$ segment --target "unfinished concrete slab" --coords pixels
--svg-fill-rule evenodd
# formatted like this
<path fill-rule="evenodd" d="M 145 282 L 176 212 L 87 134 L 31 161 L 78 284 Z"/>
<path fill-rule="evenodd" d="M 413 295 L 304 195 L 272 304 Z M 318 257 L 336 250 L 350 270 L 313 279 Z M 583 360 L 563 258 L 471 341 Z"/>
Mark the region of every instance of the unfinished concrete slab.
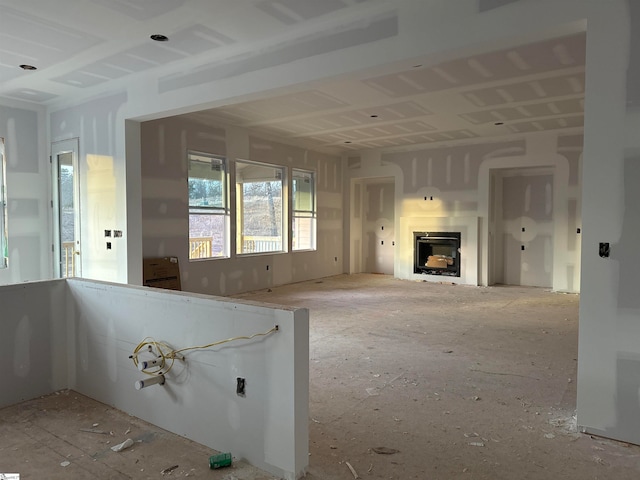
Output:
<path fill-rule="evenodd" d="M 90 478 L 99 480 L 176 478 L 190 477 L 215 479 L 234 478 L 241 480 L 267 480 L 276 478 L 235 458 L 231 467 L 211 471 L 209 464 L 210 456 L 221 453 L 167 431 L 73 391 L 66 390 L 0 409 L 0 473 L 20 473 L 20 479 L 84 480 Z M 111 449 L 130 438 L 134 444 L 118 453 Z M 203 421 L 216 410 L 213 406 L 211 412 L 202 412 Z"/>
<path fill-rule="evenodd" d="M 477 287 L 398 280 L 389 276 L 361 274 L 295 284 L 242 295 L 253 300 L 308 307 L 310 311 L 310 461 L 308 479 L 353 478 L 349 464 L 360 478 L 383 479 L 551 479 L 637 479 L 640 474 L 640 447 L 578 433 L 575 419 L 579 296 L 530 287 Z"/>

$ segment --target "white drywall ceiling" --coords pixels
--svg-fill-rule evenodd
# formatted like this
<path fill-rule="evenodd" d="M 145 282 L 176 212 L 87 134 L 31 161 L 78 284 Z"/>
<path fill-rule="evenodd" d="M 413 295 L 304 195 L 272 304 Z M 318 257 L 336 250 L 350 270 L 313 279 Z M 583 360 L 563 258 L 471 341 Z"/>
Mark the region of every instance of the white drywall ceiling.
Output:
<path fill-rule="evenodd" d="M 288 62 L 396 35 L 400 21 L 395 15 L 396 0 L 92 0 L 81 2 L 73 0 L 0 0 L 0 97 L 50 104 L 71 98 L 97 95 L 136 76 L 146 75 L 161 92 L 209 81 L 261 70 L 261 58 L 274 53 Z M 366 72 L 302 87 L 296 91 L 192 114 L 196 120 L 218 126 L 220 122 L 241 126 L 267 136 L 282 138 L 291 143 L 332 153 L 371 149 L 383 149 L 549 130 L 581 130 L 583 124 L 585 33 L 514 46 L 504 46 L 484 53 L 437 62 L 427 59 L 413 59 L 380 72 Z M 481 2 L 481 9 L 497 8 L 512 2 Z M 168 35 L 169 42 L 154 42 L 148 37 L 158 33 Z M 37 66 L 35 71 L 20 70 L 21 63 Z"/>

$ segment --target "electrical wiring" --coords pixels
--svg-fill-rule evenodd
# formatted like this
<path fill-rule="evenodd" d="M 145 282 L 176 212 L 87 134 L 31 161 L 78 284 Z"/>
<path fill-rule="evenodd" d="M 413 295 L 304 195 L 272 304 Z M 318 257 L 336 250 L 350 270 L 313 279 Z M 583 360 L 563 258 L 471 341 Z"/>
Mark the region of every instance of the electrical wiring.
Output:
<path fill-rule="evenodd" d="M 279 330 L 279 326 L 277 325 L 265 332 L 258 333 L 248 336 L 238 336 L 214 342 L 204 345 L 187 347 L 179 349 L 173 349 L 170 345 L 165 342 L 157 341 L 150 337 L 146 337 L 143 341 L 138 344 L 130 357 L 137 368 L 141 362 L 138 359 L 138 355 L 146 351 L 154 356 L 154 364 L 146 368 L 141 369 L 142 372 L 151 375 L 164 375 L 172 369 L 176 358 L 183 361 L 185 358 L 182 352 L 201 349 L 207 349 L 227 343 L 242 340 L 250 340 L 256 337 L 263 336 L 267 336 Z"/>

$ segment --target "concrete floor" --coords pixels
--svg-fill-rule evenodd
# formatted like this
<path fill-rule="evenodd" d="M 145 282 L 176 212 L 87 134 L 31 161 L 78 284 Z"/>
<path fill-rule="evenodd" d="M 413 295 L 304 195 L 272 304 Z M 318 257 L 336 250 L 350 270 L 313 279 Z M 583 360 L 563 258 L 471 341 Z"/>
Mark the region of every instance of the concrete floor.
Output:
<path fill-rule="evenodd" d="M 0 410 L 0 473 L 19 473 L 21 480 L 83 480 L 92 479 L 107 480 L 177 478 L 188 477 L 221 480 L 267 480 L 273 477 L 243 462 L 234 462 L 231 467 L 215 470 L 209 469 L 209 457 L 217 452 L 110 407 L 73 391 L 61 391 Z M 110 449 L 129 438 L 134 441 L 134 445 L 118 453 Z"/>
<path fill-rule="evenodd" d="M 601 479 L 634 480 L 640 477 L 640 447 L 576 433 L 575 414 L 578 296 L 552 293 L 544 289 L 513 287 L 486 288 L 403 281 L 380 275 L 347 275 L 238 295 L 256 301 L 309 307 L 311 313 L 310 336 L 310 465 L 306 479 L 355 479 L 355 474 L 362 479 Z M 0 472 L 20 472 L 22 479 L 97 479 L 160 478 L 164 468 L 180 465 L 167 476 L 178 477 L 267 480 L 273 477 L 237 461 L 231 469 L 213 471 L 208 469 L 208 456 L 215 452 L 72 392 L 63 392 L 0 410 Z M 129 437 L 138 440 L 131 449 L 115 454 L 109 448 Z M 114 435 L 85 432 L 83 428 L 113 431 Z"/>
<path fill-rule="evenodd" d="M 384 479 L 595 479 L 640 479 L 640 447 L 576 433 L 575 416 L 579 296 L 553 293 L 545 289 L 501 286 L 487 288 L 404 281 L 381 275 L 351 275 L 292 285 L 241 295 L 251 300 L 310 307 L 310 463 L 308 479 L 354 479 L 347 461 L 361 478 Z M 399 451 L 393 454 L 375 453 L 378 447 Z"/>

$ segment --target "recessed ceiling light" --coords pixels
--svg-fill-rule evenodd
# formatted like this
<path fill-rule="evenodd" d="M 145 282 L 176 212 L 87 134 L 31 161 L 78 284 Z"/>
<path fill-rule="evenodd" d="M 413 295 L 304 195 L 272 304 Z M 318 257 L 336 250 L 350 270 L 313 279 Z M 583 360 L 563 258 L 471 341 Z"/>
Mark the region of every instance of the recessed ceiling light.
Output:
<path fill-rule="evenodd" d="M 422 64 L 417 64 L 413 65 L 413 68 L 419 68 L 423 66 Z"/>
<path fill-rule="evenodd" d="M 346 141 L 343 143 L 347 144 L 351 144 L 352 142 L 350 141 Z"/>
<path fill-rule="evenodd" d="M 378 118 L 378 115 L 377 114 L 374 114 L 370 115 L 370 118 Z"/>
<path fill-rule="evenodd" d="M 38 68 L 32 65 L 27 64 L 23 64 L 19 66 L 24 70 L 35 70 Z"/>
<path fill-rule="evenodd" d="M 498 121 L 499 122 L 496 122 L 493 124 L 497 126 L 504 125 L 504 122 Z"/>
<path fill-rule="evenodd" d="M 149 37 L 152 39 L 152 40 L 160 42 L 165 42 L 169 40 L 170 39 L 166 36 L 161 34 L 154 34 Z"/>

